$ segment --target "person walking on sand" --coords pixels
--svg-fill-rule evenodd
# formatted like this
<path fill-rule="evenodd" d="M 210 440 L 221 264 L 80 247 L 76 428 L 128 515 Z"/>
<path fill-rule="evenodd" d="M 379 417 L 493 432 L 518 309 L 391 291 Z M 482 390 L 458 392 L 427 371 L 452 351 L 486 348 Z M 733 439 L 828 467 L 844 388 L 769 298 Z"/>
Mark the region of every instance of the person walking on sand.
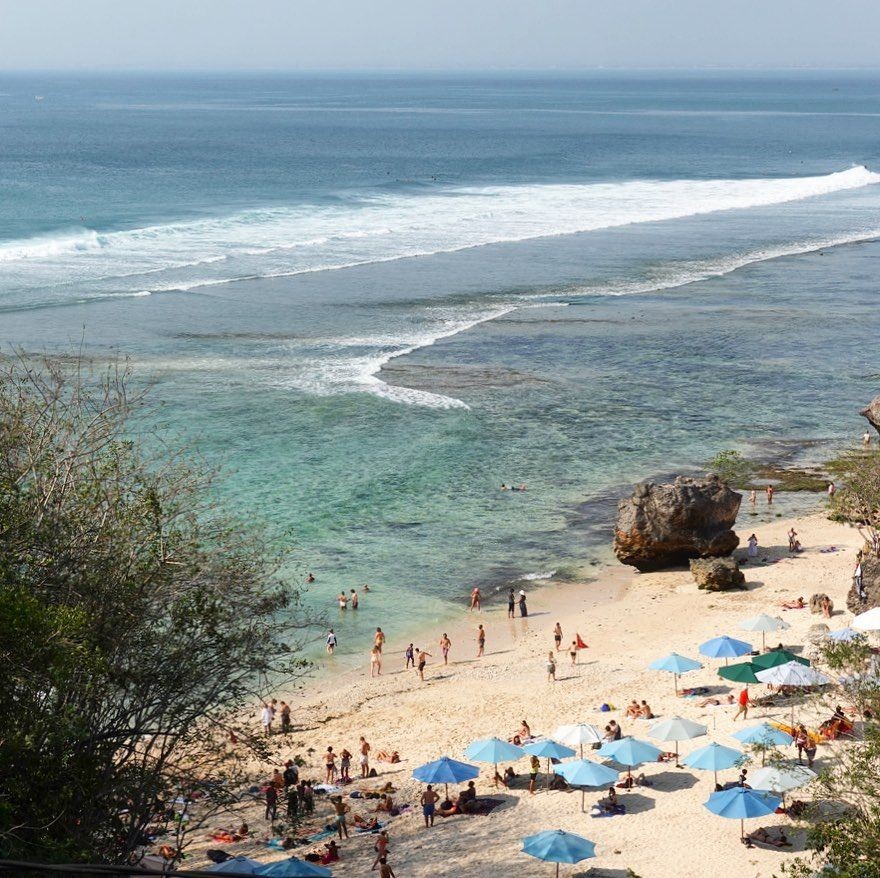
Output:
<path fill-rule="evenodd" d="M 422 806 L 424 820 L 426 828 L 434 825 L 436 803 L 439 801 L 439 795 L 433 790 L 433 786 L 429 784 L 421 797 L 420 802 Z"/>
<path fill-rule="evenodd" d="M 475 586 L 472 591 L 470 598 L 469 611 L 473 611 L 475 609 L 479 612 L 481 612 L 481 595 L 479 587 Z"/>
<path fill-rule="evenodd" d="M 748 716 L 748 709 L 751 704 L 748 688 L 747 685 L 740 693 L 738 697 L 738 709 L 733 718 L 735 722 L 741 714 L 744 720 L 746 720 Z"/>
<path fill-rule="evenodd" d="M 561 626 L 559 622 L 556 622 L 554 629 L 554 636 L 555 648 L 558 653 L 560 649 L 563 636 L 563 632 Z"/>
<path fill-rule="evenodd" d="M 758 540 L 754 532 L 747 540 L 748 545 L 747 554 L 750 559 L 758 558 Z"/>
<path fill-rule="evenodd" d="M 415 666 L 415 651 L 414 644 L 410 643 L 405 651 L 405 658 L 406 662 L 405 666 L 405 670 Z"/>
<path fill-rule="evenodd" d="M 427 657 L 432 657 L 432 655 L 428 653 L 424 650 L 420 650 L 418 656 L 418 672 L 421 680 L 424 681 L 424 669 L 426 665 Z"/>
<path fill-rule="evenodd" d="M 478 627 L 477 639 L 478 643 L 478 648 L 477 657 L 481 657 L 484 655 L 485 639 L 485 630 L 481 623 Z"/>
<path fill-rule="evenodd" d="M 774 489 L 772 485 L 767 485 L 766 490 L 767 504 L 772 506 L 773 501 Z"/>
<path fill-rule="evenodd" d="M 519 595 L 519 608 L 521 617 L 528 617 L 528 612 L 526 602 L 526 594 L 524 590 L 520 590 Z"/>
<path fill-rule="evenodd" d="M 386 858 L 383 856 L 378 858 L 377 862 L 379 869 L 379 874 L 380 878 L 397 878 L 391 867 L 387 862 Z M 373 869 L 374 872 L 376 868 L 376 864 L 374 864 Z"/>
<path fill-rule="evenodd" d="M 386 638 L 384 633 L 381 628 L 382 627 L 377 627 L 375 636 L 374 637 L 374 642 L 375 646 L 381 655 L 383 648 Z"/>
<path fill-rule="evenodd" d="M 439 642 L 444 663 L 444 665 L 448 665 L 448 656 L 451 645 L 451 641 L 445 632 L 444 632 Z"/>
<path fill-rule="evenodd" d="M 371 748 L 370 744 L 366 740 L 364 736 L 361 736 L 359 742 L 360 757 L 359 760 L 361 773 L 361 777 L 365 779 L 369 776 L 369 755 Z"/>
<path fill-rule="evenodd" d="M 326 649 L 327 653 L 331 655 L 333 654 L 337 644 L 337 638 L 335 634 L 333 629 L 331 628 L 327 636 L 326 641 Z"/>
<path fill-rule="evenodd" d="M 389 839 L 387 831 L 383 829 L 379 832 L 374 849 L 377 854 L 372 867 L 373 871 L 379 862 L 386 857 L 388 850 Z"/>
<path fill-rule="evenodd" d="M 548 652 L 548 657 L 546 667 L 548 678 L 548 682 L 555 682 L 556 665 L 555 660 L 554 651 Z"/>
<path fill-rule="evenodd" d="M 513 588 L 510 587 L 508 595 L 508 618 L 515 618 L 515 593 Z"/>
<path fill-rule="evenodd" d="M 569 648 L 569 653 L 571 661 L 571 665 L 574 666 L 577 664 L 577 656 L 578 652 L 577 641 L 573 640 Z"/>
<path fill-rule="evenodd" d="M 371 678 L 381 675 L 381 652 L 377 645 L 375 645 L 371 648 L 370 661 L 370 674 Z"/>

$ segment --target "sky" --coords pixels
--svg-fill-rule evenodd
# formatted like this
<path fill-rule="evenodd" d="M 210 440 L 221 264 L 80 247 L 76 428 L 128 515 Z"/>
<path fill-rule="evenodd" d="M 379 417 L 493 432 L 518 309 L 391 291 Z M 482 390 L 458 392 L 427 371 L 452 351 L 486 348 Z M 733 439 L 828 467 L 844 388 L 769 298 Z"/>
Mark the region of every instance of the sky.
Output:
<path fill-rule="evenodd" d="M 583 70 L 601 68 L 880 68 L 880 2 L 876 0 L 0 0 L 0 70 L 222 70 L 226 71 L 307 70 Z"/>

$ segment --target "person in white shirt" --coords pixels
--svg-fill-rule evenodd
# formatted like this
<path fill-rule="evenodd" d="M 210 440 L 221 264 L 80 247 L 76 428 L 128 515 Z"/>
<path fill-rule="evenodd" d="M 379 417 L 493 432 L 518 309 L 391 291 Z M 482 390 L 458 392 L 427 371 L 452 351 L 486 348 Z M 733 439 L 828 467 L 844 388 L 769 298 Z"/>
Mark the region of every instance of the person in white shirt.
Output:
<path fill-rule="evenodd" d="M 328 654 L 333 654 L 334 651 L 337 644 L 337 638 L 333 630 L 334 629 L 330 629 L 326 639 L 326 649 Z"/>
<path fill-rule="evenodd" d="M 271 726 L 274 719 L 274 710 L 270 703 L 264 703 L 261 713 L 261 723 L 266 736 L 271 736 Z"/>

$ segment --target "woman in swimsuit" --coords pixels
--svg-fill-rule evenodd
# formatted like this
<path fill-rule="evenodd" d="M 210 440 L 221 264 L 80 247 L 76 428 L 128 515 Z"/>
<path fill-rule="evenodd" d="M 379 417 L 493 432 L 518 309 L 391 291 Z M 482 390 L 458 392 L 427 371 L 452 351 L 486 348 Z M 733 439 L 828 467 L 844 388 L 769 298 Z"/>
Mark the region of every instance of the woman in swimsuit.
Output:
<path fill-rule="evenodd" d="M 334 783 L 337 773 L 336 762 L 336 758 L 332 746 L 327 748 L 325 755 L 325 759 L 326 777 L 325 782 L 328 784 Z"/>

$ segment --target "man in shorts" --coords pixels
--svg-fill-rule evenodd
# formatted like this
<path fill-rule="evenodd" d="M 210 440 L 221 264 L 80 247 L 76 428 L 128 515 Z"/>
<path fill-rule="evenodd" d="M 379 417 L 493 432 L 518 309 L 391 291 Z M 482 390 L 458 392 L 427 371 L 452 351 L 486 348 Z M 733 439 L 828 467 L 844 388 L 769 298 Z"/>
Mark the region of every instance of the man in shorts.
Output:
<path fill-rule="evenodd" d="M 418 656 L 418 672 L 421 680 L 424 681 L 424 669 L 426 665 L 426 661 L 427 657 L 433 657 L 424 650 L 420 650 Z"/>
<path fill-rule="evenodd" d="M 434 825 L 436 803 L 438 802 L 440 797 L 433 789 L 432 785 L 428 785 L 421 797 L 421 802 L 426 828 Z"/>
<path fill-rule="evenodd" d="M 369 753 L 371 748 L 369 744 L 362 735 L 360 738 L 360 759 L 361 777 L 366 779 L 369 775 Z"/>

